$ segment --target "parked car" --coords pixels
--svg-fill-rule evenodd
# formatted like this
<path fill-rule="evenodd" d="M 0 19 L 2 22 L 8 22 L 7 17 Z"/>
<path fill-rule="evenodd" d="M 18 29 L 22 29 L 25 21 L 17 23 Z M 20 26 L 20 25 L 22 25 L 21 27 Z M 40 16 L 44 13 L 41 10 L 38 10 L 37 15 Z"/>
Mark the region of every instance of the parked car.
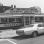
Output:
<path fill-rule="evenodd" d="M 38 34 L 44 33 L 44 23 L 35 23 L 37 24 L 32 24 L 27 27 L 20 29 L 16 30 L 16 34 L 21 36 L 21 35 L 25 36 L 23 35 L 32 35 L 33 37 L 37 37 Z"/>

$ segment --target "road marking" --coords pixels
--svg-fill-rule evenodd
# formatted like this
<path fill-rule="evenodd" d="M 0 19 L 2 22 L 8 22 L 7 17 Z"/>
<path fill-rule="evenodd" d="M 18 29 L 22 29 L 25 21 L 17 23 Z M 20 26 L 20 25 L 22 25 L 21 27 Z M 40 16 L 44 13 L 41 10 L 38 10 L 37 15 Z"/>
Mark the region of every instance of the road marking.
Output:
<path fill-rule="evenodd" d="M 10 42 L 11 43 L 16 44 L 18 44 L 8 39 L 0 39 L 0 41 L 6 41 L 6 40 Z"/>
<path fill-rule="evenodd" d="M 4 39 L 6 40 L 10 42 L 11 43 L 16 44 L 18 44 L 8 39 Z"/>

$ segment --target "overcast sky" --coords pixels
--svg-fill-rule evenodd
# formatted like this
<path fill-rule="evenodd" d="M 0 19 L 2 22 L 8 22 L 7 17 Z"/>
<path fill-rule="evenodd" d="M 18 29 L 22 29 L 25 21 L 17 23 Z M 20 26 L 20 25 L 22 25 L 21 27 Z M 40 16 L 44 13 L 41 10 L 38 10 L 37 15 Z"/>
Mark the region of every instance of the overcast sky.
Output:
<path fill-rule="evenodd" d="M 1 3 L 6 6 L 16 5 L 16 7 L 23 8 L 21 7 L 25 8 L 29 8 L 35 6 L 39 6 L 41 9 L 43 13 L 44 11 L 44 0 L 0 0 L 0 4 Z"/>

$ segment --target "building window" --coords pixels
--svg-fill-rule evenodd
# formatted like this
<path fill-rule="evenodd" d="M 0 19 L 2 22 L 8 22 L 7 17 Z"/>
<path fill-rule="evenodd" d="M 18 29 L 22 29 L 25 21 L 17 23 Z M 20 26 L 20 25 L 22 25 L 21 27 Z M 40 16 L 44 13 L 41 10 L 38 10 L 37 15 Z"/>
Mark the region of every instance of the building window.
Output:
<path fill-rule="evenodd" d="M 7 23 L 7 18 L 1 18 L 1 23 Z"/>
<path fill-rule="evenodd" d="M 16 18 L 16 22 L 21 23 L 22 23 L 22 18 Z"/>
<path fill-rule="evenodd" d="M 9 22 L 15 22 L 15 18 L 9 18 Z"/>
<path fill-rule="evenodd" d="M 35 17 L 35 22 L 43 22 L 43 17 Z"/>

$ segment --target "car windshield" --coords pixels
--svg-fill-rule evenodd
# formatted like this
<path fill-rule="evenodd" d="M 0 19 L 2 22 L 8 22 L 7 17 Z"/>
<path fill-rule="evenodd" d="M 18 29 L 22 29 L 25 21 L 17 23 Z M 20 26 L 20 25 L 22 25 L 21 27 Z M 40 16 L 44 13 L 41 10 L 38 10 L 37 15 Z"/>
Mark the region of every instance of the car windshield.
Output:
<path fill-rule="evenodd" d="M 29 25 L 29 27 L 33 27 L 35 25 Z"/>

